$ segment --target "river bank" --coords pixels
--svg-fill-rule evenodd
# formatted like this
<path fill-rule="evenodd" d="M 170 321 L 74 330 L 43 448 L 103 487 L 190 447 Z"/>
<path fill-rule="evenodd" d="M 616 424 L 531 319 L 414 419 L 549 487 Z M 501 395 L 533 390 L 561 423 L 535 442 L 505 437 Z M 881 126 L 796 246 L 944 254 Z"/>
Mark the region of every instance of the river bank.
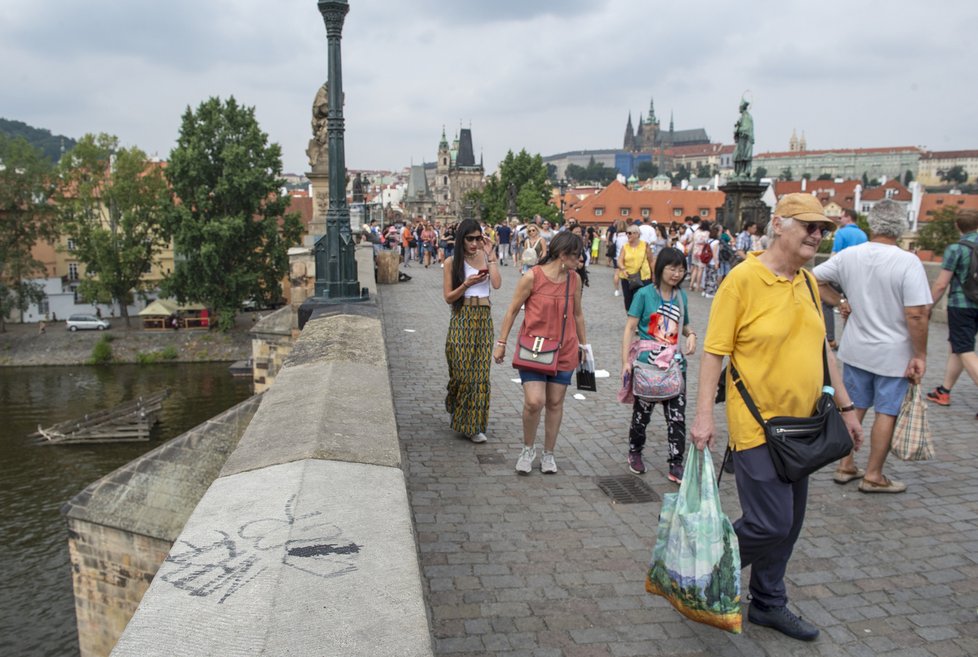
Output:
<path fill-rule="evenodd" d="M 233 361 L 251 358 L 251 336 L 249 332 L 262 313 L 239 313 L 234 329 L 226 334 L 219 331 L 146 331 L 141 328 L 137 319 L 132 320 L 134 327 L 127 329 L 119 318 L 112 320 L 114 326 L 106 331 L 66 331 L 64 322 L 50 323 L 42 335 L 37 324 L 6 324 L 6 332 L 0 333 L 0 366 L 82 365 L 88 363 L 95 345 L 104 335 L 111 339 L 112 363 L 139 363 L 141 356 L 167 351 L 171 357 L 166 362 L 194 362 Z"/>

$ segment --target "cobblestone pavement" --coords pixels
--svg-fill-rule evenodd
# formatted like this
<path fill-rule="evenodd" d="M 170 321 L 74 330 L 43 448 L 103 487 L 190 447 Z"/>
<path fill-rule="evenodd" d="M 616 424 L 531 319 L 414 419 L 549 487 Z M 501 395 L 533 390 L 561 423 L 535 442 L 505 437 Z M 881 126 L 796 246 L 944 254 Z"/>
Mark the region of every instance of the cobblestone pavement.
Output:
<path fill-rule="evenodd" d="M 628 474 L 625 462 L 629 410 L 614 399 L 625 314 L 621 298 L 612 295 L 610 270 L 597 265 L 583 297 L 586 321 L 598 368 L 612 372 L 612 378 L 598 380 L 599 391 L 574 400 L 570 389 L 556 452 L 559 474 L 519 476 L 513 471 L 521 441 L 521 389 L 509 364 L 493 366 L 489 442 L 477 446 L 450 431 L 443 403 L 447 378 L 443 351 L 450 310 L 442 299 L 442 269 L 405 268 L 414 280 L 380 289 L 397 416 L 437 655 L 627 656 L 632 655 L 728 655 L 896 657 L 978 655 L 978 497 L 973 446 L 978 438 L 978 394 L 965 375 L 949 408 L 928 408 L 938 457 L 932 462 L 909 464 L 888 460 L 886 472 L 910 485 L 905 495 L 861 495 L 854 484 L 838 486 L 825 471 L 813 476 L 806 523 L 788 570 L 788 592 L 795 609 L 823 629 L 816 643 L 801 643 L 745 621 L 743 635 L 736 636 L 686 620 L 662 599 L 644 592 L 644 577 L 655 535 L 659 503 L 615 504 L 596 486 L 595 477 Z M 665 423 L 657 409 L 650 428 L 644 481 L 660 496 L 677 488 L 666 480 Z M 946 325 L 932 326 L 927 387 L 939 383 L 946 353 Z M 497 331 L 517 277 L 516 269 L 503 268 L 503 287 L 493 295 Z M 702 338 L 709 310 L 707 299 L 690 296 L 692 324 Z M 735 520 L 740 514 L 732 476 L 720 484 L 725 512 Z M 691 357 L 690 398 L 694 400 L 699 357 Z M 865 452 L 856 459 L 865 466 Z"/>

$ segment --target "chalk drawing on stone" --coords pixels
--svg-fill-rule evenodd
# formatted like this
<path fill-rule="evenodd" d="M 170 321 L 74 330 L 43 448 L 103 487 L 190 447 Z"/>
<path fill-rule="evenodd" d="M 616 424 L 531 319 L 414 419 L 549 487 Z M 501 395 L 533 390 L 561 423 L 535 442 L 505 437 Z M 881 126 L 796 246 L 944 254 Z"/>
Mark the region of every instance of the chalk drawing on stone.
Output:
<path fill-rule="evenodd" d="M 213 531 L 217 537 L 213 542 L 201 544 L 180 540 L 166 560 L 177 568 L 161 576 L 162 580 L 194 596 L 207 597 L 219 593 L 218 604 L 222 603 L 268 568 L 270 561 L 279 561 L 285 565 L 321 578 L 338 577 L 358 570 L 356 565 L 362 546 L 345 538 L 341 529 L 335 525 L 323 522 L 319 511 L 297 516 L 294 511 L 296 496 L 292 496 L 286 503 L 282 517 L 256 519 L 239 527 L 236 538 L 222 531 Z"/>

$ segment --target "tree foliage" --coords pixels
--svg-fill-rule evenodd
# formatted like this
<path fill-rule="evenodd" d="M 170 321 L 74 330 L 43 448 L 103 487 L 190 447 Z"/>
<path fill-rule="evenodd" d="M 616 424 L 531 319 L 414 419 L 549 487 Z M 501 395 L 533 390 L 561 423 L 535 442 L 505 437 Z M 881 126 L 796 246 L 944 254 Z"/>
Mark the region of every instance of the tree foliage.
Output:
<path fill-rule="evenodd" d="M 644 180 L 651 178 L 653 178 L 659 174 L 659 167 L 652 162 L 647 160 L 639 161 L 636 167 L 636 175 L 639 179 Z"/>
<path fill-rule="evenodd" d="M 596 162 L 595 158 L 592 155 L 586 168 L 575 164 L 568 165 L 565 171 L 565 176 L 569 179 L 579 183 L 588 183 L 600 185 L 606 185 L 615 179 L 618 173 L 616 168 L 607 166 Z"/>
<path fill-rule="evenodd" d="M 938 175 L 943 182 L 954 184 L 964 184 L 968 179 L 967 173 L 962 165 L 954 165 L 950 169 L 938 171 Z"/>
<path fill-rule="evenodd" d="M 758 181 L 768 176 L 768 172 L 766 168 L 761 166 L 755 168 L 754 173 L 754 178 Z"/>
<path fill-rule="evenodd" d="M 167 221 L 167 231 L 173 237 L 177 258 L 173 274 L 165 280 L 164 288 L 181 300 L 201 301 L 213 311 L 222 330 L 229 330 L 239 307 L 248 297 L 270 302 L 281 297 L 281 280 L 288 271 L 288 249 L 300 241 L 302 228 L 297 214 L 287 212 L 290 197 L 279 192 L 283 188 L 281 150 L 277 144 L 269 144 L 267 135 L 260 130 L 253 107 L 240 106 L 233 97 L 223 102 L 217 97 L 202 102 L 195 112 L 188 107 L 183 116 L 177 146 L 172 150 L 166 173 L 176 199 Z"/>
<path fill-rule="evenodd" d="M 0 331 L 5 330 L 5 321 L 14 310 L 25 311 L 31 303 L 40 303 L 44 298 L 43 287 L 28 280 L 44 271 L 43 263 L 38 262 L 32 255 L 32 248 L 40 241 L 55 241 L 57 234 L 56 216 L 50 201 L 54 192 L 54 177 L 51 163 L 24 139 L 0 135 Z"/>
<path fill-rule="evenodd" d="M 61 135 L 53 135 L 50 130 L 33 127 L 20 121 L 11 120 L 0 118 L 0 135 L 5 135 L 11 138 L 21 137 L 42 154 L 50 163 L 57 163 L 61 155 L 62 148 L 66 151 L 74 147 L 77 143 L 74 139 Z"/>
<path fill-rule="evenodd" d="M 795 178 L 791 167 L 785 167 L 779 175 L 779 180 L 786 181 L 791 181 Z"/>
<path fill-rule="evenodd" d="M 818 176 L 817 180 L 822 181 L 830 181 L 834 179 L 833 175 L 829 173 L 823 173 Z"/>
<path fill-rule="evenodd" d="M 116 136 L 87 134 L 63 157 L 59 167 L 62 183 L 57 200 L 58 212 L 64 230 L 75 242 L 74 256 L 85 265 L 86 274 L 78 288 L 84 298 L 100 302 L 117 301 L 127 326 L 131 324 L 127 306 L 132 302 L 134 293 L 146 291 L 145 276 L 167 243 L 163 233 L 163 222 L 171 206 L 169 191 L 160 166 L 151 162 L 144 152 L 135 147 L 120 148 Z"/>
<path fill-rule="evenodd" d="M 960 232 L 955 225 L 957 213 L 954 207 L 945 207 L 934 214 L 932 220 L 921 223 L 918 229 L 916 242 L 917 248 L 930 251 L 941 255 L 947 246 L 958 241 L 960 237 Z"/>
<path fill-rule="evenodd" d="M 691 177 L 691 172 L 685 164 L 683 164 L 675 171 L 670 175 L 673 187 L 680 187 L 682 180 L 689 180 Z"/>
<path fill-rule="evenodd" d="M 495 224 L 506 219 L 509 212 L 509 196 L 511 183 L 515 192 L 516 211 L 519 217 L 526 219 L 538 214 L 551 221 L 555 221 L 559 215 L 559 210 L 550 203 L 553 188 L 548 176 L 548 171 L 539 154 L 531 155 L 524 148 L 516 155 L 510 150 L 500 164 L 498 175 L 490 176 L 482 192 L 473 192 L 470 196 L 474 202 L 481 204 L 483 220 Z"/>

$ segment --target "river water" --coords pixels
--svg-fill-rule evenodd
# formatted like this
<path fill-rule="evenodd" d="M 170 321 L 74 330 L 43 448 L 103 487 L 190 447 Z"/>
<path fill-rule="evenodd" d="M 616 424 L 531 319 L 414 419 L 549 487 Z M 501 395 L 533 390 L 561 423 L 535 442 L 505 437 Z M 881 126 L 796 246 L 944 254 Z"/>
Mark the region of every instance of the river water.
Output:
<path fill-rule="evenodd" d="M 0 570 L 0 654 L 21 657 L 75 657 L 78 649 L 65 522 L 60 513 L 62 504 L 90 483 L 153 448 L 229 408 L 251 394 L 251 378 L 231 378 L 227 363 L 182 364 L 13 368 L 0 368 Z M 69 446 L 39 446 L 26 437 L 40 425 L 48 425 L 163 389 L 171 389 L 149 442 L 114 445 Z"/>

